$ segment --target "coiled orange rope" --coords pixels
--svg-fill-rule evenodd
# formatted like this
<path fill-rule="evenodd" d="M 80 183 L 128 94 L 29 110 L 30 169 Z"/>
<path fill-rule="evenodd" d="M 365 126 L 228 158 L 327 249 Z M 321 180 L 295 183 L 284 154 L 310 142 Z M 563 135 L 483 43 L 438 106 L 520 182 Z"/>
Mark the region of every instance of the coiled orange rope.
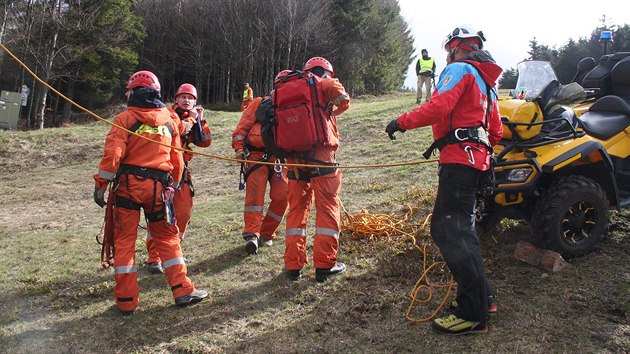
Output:
<path fill-rule="evenodd" d="M 357 240 L 364 238 L 370 239 L 383 238 L 387 239 L 399 236 L 409 237 L 413 241 L 413 245 L 423 256 L 422 274 L 415 284 L 410 294 L 411 302 L 406 313 L 406 318 L 410 321 L 418 323 L 429 321 L 434 318 L 445 305 L 449 298 L 455 281 L 443 261 L 436 261 L 436 256 L 430 254 L 429 248 L 433 243 L 428 237 L 426 229 L 432 214 L 427 215 L 422 225 L 408 222 L 417 209 L 408 205 L 409 210 L 401 218 L 395 215 L 371 214 L 364 210 L 355 215 L 351 215 L 343 208 L 342 231 L 348 238 Z M 430 316 L 423 318 L 413 317 L 412 313 L 416 303 L 425 303 L 431 301 L 434 290 L 445 291 L 444 296 L 439 305 Z M 443 278 L 448 277 L 449 281 L 435 282 L 430 279 L 431 274 L 437 274 Z M 424 241 L 420 245 L 415 235 L 425 236 Z"/>

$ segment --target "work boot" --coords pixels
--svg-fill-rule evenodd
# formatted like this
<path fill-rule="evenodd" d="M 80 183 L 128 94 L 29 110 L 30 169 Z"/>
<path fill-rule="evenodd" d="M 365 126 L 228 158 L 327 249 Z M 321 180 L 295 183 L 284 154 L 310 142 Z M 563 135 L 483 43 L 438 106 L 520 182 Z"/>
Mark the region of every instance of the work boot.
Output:
<path fill-rule="evenodd" d="M 301 270 L 286 270 L 287 278 L 292 281 L 296 281 L 300 279 L 303 273 L 303 270 L 299 269 Z"/>
<path fill-rule="evenodd" d="M 261 236 L 259 239 L 259 247 L 271 247 L 273 244 L 273 240 L 269 239 L 267 239 Z"/>
<path fill-rule="evenodd" d="M 328 277 L 342 273 L 346 270 L 346 266 L 344 263 L 338 262 L 337 261 L 336 265 L 331 268 L 325 269 L 317 268 L 316 271 L 316 279 L 318 282 L 322 282 L 327 281 Z"/>
<path fill-rule="evenodd" d="M 447 316 L 435 319 L 431 326 L 434 331 L 441 334 L 452 335 L 475 334 L 488 333 L 488 328 L 487 324 L 478 322 L 468 321 L 460 318 L 452 314 Z"/>
<path fill-rule="evenodd" d="M 159 274 L 164 273 L 164 270 L 162 265 L 161 262 L 150 262 L 149 264 L 148 262 L 149 272 L 152 274 Z"/>
<path fill-rule="evenodd" d="M 498 308 L 497 304 L 496 299 L 493 295 L 489 295 L 491 296 L 488 296 L 488 313 L 490 314 L 494 314 L 497 312 Z M 453 300 L 450 305 L 450 310 L 454 311 L 458 306 L 457 300 Z"/>
<path fill-rule="evenodd" d="M 200 302 L 202 300 L 208 296 L 208 292 L 204 290 L 196 290 L 191 293 L 187 295 L 182 296 L 175 299 L 175 305 L 179 307 L 183 307 Z"/>
<path fill-rule="evenodd" d="M 246 242 L 245 247 L 246 252 L 250 255 L 254 255 L 257 254 L 259 246 L 259 241 L 257 236 L 252 234 L 248 234 L 250 235 L 245 235 L 244 238 Z"/>

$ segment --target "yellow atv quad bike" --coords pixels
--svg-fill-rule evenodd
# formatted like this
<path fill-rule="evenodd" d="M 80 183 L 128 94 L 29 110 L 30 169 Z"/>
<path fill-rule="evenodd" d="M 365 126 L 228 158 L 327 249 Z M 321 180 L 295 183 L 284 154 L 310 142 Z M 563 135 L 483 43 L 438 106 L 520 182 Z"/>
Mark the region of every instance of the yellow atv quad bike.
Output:
<path fill-rule="evenodd" d="M 495 147 L 494 175 L 480 193 L 477 205 L 477 221 L 482 231 L 491 229 L 503 218 L 530 221 L 532 241 L 542 247 L 560 252 L 566 259 L 591 252 L 606 233 L 609 220 L 609 208 L 621 208 L 630 206 L 630 52 L 603 55 L 597 66 L 593 58 L 582 59 L 573 83 L 560 85 L 551 64 L 541 61 L 527 61 L 519 63 L 517 86 L 509 98 L 500 99 L 499 107 L 504 126 L 503 140 Z M 567 105 L 581 103 L 573 108 Z"/>

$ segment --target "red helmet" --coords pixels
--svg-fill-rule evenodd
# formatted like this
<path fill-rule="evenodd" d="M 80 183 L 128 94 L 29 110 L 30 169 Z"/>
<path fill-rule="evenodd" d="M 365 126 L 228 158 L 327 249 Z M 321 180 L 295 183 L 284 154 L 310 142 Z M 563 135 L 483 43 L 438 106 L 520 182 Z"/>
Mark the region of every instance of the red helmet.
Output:
<path fill-rule="evenodd" d="M 282 70 L 282 71 L 278 73 L 274 79 L 274 81 L 275 81 L 285 76 L 289 75 L 292 71 L 287 69 L 286 70 Z"/>
<path fill-rule="evenodd" d="M 176 92 L 175 97 L 176 98 L 181 94 L 185 93 L 194 96 L 195 100 L 197 99 L 197 92 L 196 87 L 191 84 L 185 83 L 181 85 L 180 85 Z"/>
<path fill-rule="evenodd" d="M 130 89 L 138 87 L 144 87 L 153 89 L 160 92 L 161 87 L 158 79 L 155 74 L 149 71 L 143 71 L 139 71 L 135 73 L 130 77 L 126 88 Z"/>
<path fill-rule="evenodd" d="M 328 60 L 322 57 L 314 57 L 310 59 L 304 64 L 304 66 L 303 70 L 306 71 L 310 70 L 316 67 L 320 67 L 330 72 L 332 77 L 333 76 L 334 76 L 333 66 L 331 64 Z"/>

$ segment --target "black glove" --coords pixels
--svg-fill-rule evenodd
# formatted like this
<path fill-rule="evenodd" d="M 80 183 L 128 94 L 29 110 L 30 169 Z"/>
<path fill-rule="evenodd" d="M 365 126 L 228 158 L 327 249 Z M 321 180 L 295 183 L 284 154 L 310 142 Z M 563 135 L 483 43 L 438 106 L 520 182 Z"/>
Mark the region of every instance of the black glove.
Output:
<path fill-rule="evenodd" d="M 402 133 L 406 132 L 406 130 L 399 127 L 397 123 L 397 119 L 393 119 L 387 126 L 385 131 L 386 131 L 388 135 L 391 140 L 396 140 L 396 138 L 394 135 L 395 132 L 399 131 Z"/>
<path fill-rule="evenodd" d="M 95 188 L 94 193 L 94 199 L 95 203 L 101 207 L 101 208 L 105 206 L 106 204 L 105 200 L 104 199 L 105 190 Z"/>

